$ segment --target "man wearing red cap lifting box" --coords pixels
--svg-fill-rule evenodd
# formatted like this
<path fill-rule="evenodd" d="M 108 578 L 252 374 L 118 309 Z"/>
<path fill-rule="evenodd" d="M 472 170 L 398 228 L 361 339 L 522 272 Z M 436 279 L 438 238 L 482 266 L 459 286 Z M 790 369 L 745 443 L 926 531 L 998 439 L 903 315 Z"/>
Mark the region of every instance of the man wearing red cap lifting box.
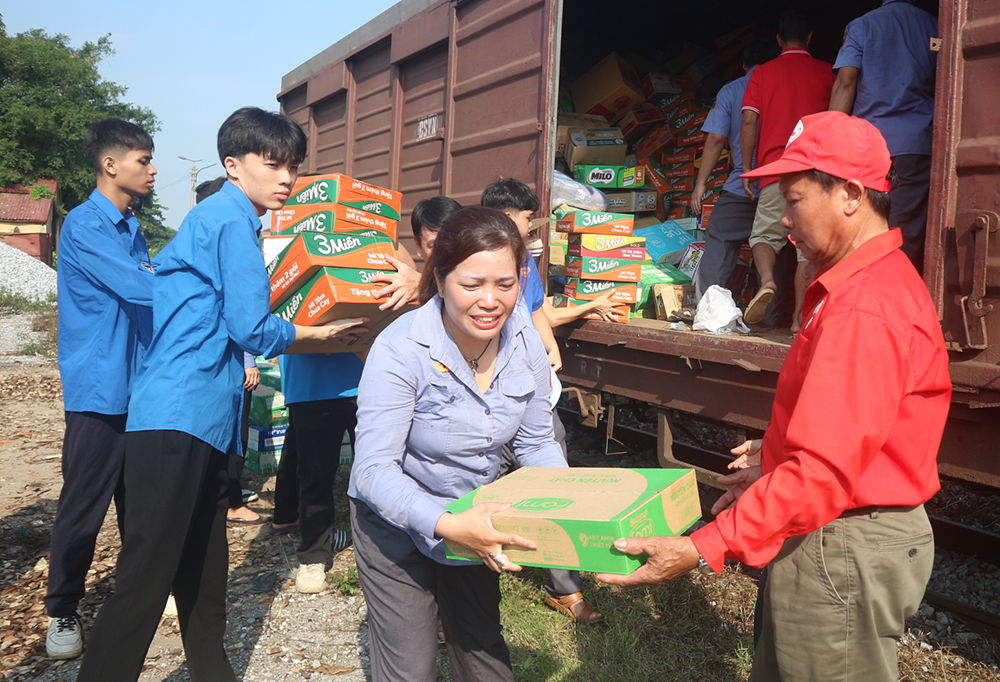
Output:
<path fill-rule="evenodd" d="M 834 111 L 806 116 L 798 123 L 781 158 L 743 176 L 777 175 L 786 206 L 781 222 L 804 255 L 822 268 L 806 293 L 804 323 L 781 369 L 769 427 L 762 441 L 751 441 L 733 450 L 742 469 L 719 480 L 732 487 L 713 508 L 716 519 L 688 537 L 629 538 L 616 541 L 615 548 L 630 554 L 649 553 L 649 562 L 630 576 L 597 576 L 603 581 L 626 585 L 652 584 L 669 580 L 699 565 L 721 572 L 726 558 L 768 568 L 769 578 L 764 591 L 761 636 L 756 646 L 751 681 L 897 680 L 896 641 L 921 601 L 933 564 L 933 539 L 923 504 L 939 489 L 936 456 L 948 411 L 951 389 L 944 341 L 928 291 L 901 247 L 900 231 L 887 226 L 890 155 L 881 134 L 869 122 Z"/>

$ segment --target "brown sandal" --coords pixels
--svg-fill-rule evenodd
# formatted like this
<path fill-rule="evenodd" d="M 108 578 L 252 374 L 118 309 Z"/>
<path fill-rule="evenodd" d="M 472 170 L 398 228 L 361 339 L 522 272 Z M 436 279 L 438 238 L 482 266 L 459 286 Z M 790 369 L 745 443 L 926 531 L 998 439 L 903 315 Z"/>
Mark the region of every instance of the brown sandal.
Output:
<path fill-rule="evenodd" d="M 546 596 L 544 602 L 547 606 L 580 623 L 596 623 L 605 619 L 603 615 L 591 620 L 591 615 L 596 612 L 583 595 L 582 592 L 577 592 L 559 597 Z M 573 612 L 572 607 L 579 602 L 584 602 L 579 617 Z"/>

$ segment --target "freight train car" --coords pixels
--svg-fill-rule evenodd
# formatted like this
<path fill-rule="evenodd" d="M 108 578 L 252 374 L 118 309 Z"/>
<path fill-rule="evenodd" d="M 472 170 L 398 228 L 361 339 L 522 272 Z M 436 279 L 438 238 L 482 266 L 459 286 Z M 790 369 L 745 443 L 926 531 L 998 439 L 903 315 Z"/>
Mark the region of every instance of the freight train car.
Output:
<path fill-rule="evenodd" d="M 613 51 L 623 54 L 702 43 L 751 23 L 771 31 L 786 2 L 721 0 L 709 3 L 645 0 L 614 4 L 592 0 L 405 0 L 287 74 L 278 96 L 282 110 L 301 123 L 309 135 L 308 173 L 338 172 L 404 192 L 404 224 L 413 205 L 422 198 L 445 193 L 463 204 L 477 204 L 481 190 L 500 175 L 517 177 L 533 185 L 547 207 L 555 158 L 557 108 L 560 89 Z M 937 308 L 950 352 L 954 398 L 940 459 L 941 473 L 1000 487 L 1000 310 L 995 309 L 1000 287 L 1000 91 L 1000 4 L 995 0 L 944 0 L 928 6 L 918 3 L 939 16 L 939 38 L 927 47 L 938 52 L 933 163 L 924 278 Z M 601 397 L 621 396 L 646 402 L 660 410 L 661 459 L 670 459 L 670 413 L 679 411 L 753 431 L 766 428 L 779 371 L 790 341 L 787 336 L 715 336 L 670 330 L 656 320 L 634 320 L 629 326 L 591 321 L 556 330 L 564 346 L 564 385 L 578 388 L 592 415 Z M 848 21 L 878 6 L 876 0 L 818 0 L 810 4 L 821 20 L 811 47 L 815 56 L 833 61 Z"/>

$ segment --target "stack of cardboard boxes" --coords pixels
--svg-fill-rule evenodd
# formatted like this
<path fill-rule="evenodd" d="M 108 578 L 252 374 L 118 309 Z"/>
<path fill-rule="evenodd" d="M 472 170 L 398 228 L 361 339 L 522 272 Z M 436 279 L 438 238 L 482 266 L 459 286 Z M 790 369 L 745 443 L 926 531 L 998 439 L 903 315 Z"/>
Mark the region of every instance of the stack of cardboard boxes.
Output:
<path fill-rule="evenodd" d="M 706 134 L 701 131 L 719 87 L 742 74 L 742 50 L 756 35 L 750 26 L 717 38 L 714 52 L 685 42 L 673 57 L 657 66 L 633 54 L 627 60 L 614 52 L 574 81 L 570 88 L 572 105 L 563 98 L 557 128 L 557 165 L 580 182 L 601 189 L 608 197 L 608 215 L 631 217 L 634 234 L 625 251 L 595 249 L 597 235 L 626 236 L 618 216 L 599 226 L 580 224 L 594 214 L 563 206 L 556 228 L 550 231 L 550 274 L 555 276 L 555 289 L 566 294 L 555 301 L 568 306 L 574 298 L 593 298 L 596 289 L 637 285 L 631 313 L 649 317 L 657 316 L 652 285 L 679 287 L 675 299 L 690 302 L 693 298 L 692 284 L 705 245 L 700 236 L 732 169 L 728 150 L 724 151 L 708 175 L 700 219 L 691 213 L 690 201 L 701 165 Z M 647 253 L 638 270 L 622 254 L 642 240 Z M 748 271 L 748 253 L 742 253 L 736 279 L 742 280 Z M 636 64 L 649 73 L 640 77 Z"/>
<path fill-rule="evenodd" d="M 402 194 L 338 174 L 299 178 L 284 208 L 272 213 L 271 235 L 265 242 L 265 253 L 270 240 L 280 240 L 281 251 L 267 265 L 271 291 L 271 311 L 296 325 L 317 326 L 336 319 L 369 317 L 368 332 L 352 344 L 342 346 L 342 351 L 357 351 L 370 345 L 376 335 L 404 311 L 379 311 L 381 301 L 373 295 L 386 284 L 371 281 L 382 271 L 394 271 L 395 249 Z"/>
<path fill-rule="evenodd" d="M 265 474 L 276 473 L 288 424 L 288 414 L 281 391 L 280 371 L 276 365 L 258 361 L 257 366 L 260 373 L 260 382 L 251 395 L 251 404 L 249 418 L 249 436 L 245 461 L 245 466 L 256 473 Z"/>

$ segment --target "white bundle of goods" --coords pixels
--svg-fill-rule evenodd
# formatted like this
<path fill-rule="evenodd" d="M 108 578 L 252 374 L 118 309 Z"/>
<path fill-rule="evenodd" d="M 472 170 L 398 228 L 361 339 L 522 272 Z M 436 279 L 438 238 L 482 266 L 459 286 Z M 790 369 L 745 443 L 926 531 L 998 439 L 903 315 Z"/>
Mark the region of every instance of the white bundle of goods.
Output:
<path fill-rule="evenodd" d="M 43 302 L 55 297 L 57 289 L 57 277 L 54 269 L 16 248 L 0 241 L 0 289 L 10 294 L 20 295 L 29 300 Z"/>

